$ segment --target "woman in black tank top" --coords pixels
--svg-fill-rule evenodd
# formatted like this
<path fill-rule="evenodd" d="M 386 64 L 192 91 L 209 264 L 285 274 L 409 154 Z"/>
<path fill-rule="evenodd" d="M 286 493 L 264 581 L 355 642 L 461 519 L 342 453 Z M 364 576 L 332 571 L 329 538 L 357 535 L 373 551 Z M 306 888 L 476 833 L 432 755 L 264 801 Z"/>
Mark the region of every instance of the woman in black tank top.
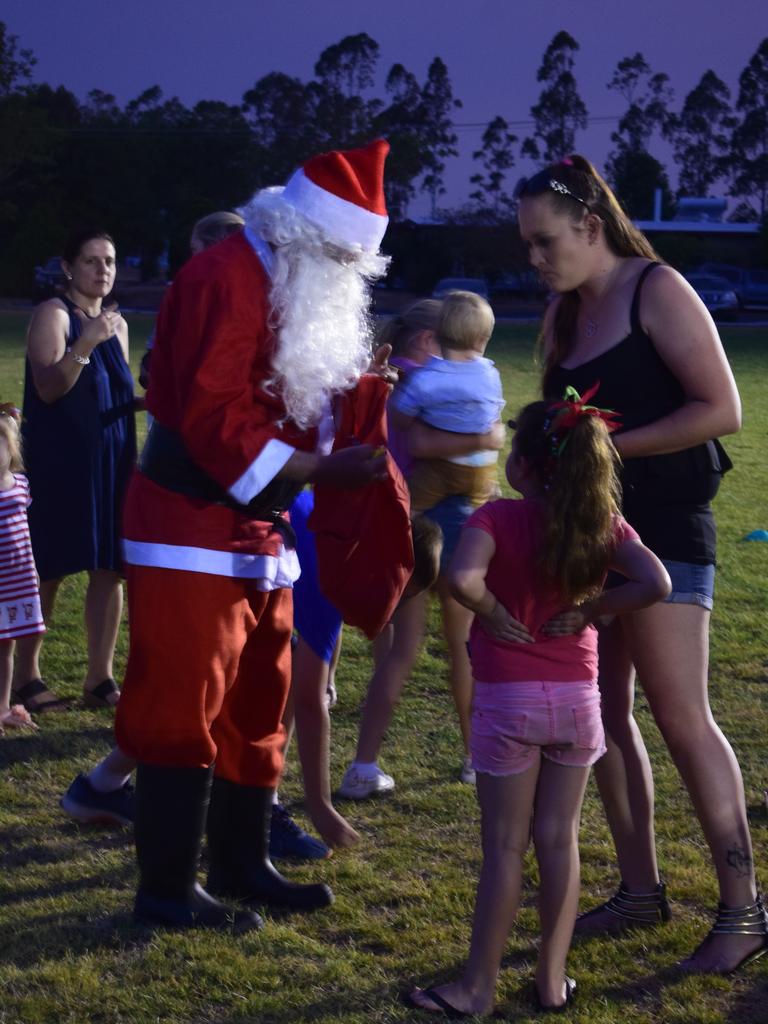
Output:
<path fill-rule="evenodd" d="M 545 360 L 544 397 L 561 397 L 567 384 L 581 392 L 600 381 L 594 404 L 618 411 L 623 424 L 614 441 L 623 460 L 624 515 L 671 571 L 673 592 L 669 600 L 615 621 L 600 633 L 600 683 L 608 752 L 596 766 L 596 775 L 615 843 L 622 878 L 618 893 L 577 921 L 577 933 L 611 932 L 668 920 L 670 912 L 656 863 L 651 766 L 632 713 L 636 666 L 656 721 L 690 794 L 709 846 L 720 886 L 721 903 L 714 928 L 683 966 L 692 971 L 729 972 L 768 950 L 768 918 L 756 890 L 742 779 L 733 752 L 712 718 L 707 696 L 707 659 L 711 591 L 689 580 L 714 576 L 715 530 L 709 502 L 725 469 L 725 455 L 713 439 L 740 429 L 739 397 L 714 324 L 694 292 L 674 270 L 660 264 L 649 242 L 631 224 L 606 184 L 586 159 L 575 155 L 521 182 L 517 189 L 519 226 L 535 269 L 558 296 L 546 313 L 543 328 Z"/>

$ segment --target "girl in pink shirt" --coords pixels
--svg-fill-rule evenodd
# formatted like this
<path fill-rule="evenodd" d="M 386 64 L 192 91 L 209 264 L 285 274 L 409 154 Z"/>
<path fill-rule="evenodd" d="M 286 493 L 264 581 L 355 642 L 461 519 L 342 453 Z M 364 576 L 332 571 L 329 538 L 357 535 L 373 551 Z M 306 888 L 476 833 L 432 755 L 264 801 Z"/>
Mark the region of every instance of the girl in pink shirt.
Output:
<path fill-rule="evenodd" d="M 588 405 L 570 388 L 563 402 L 536 402 L 522 409 L 506 468 L 507 479 L 523 500 L 500 499 L 479 509 L 466 524 L 448 574 L 455 598 L 475 613 L 469 644 L 475 687 L 472 717 L 471 748 L 481 809 L 483 861 L 476 901 L 469 958 L 461 976 L 454 982 L 410 993 L 413 1005 L 445 1015 L 490 1013 L 506 939 L 519 906 L 523 859 L 532 833 L 540 874 L 539 910 L 542 935 L 533 995 L 539 1009 L 558 1009 L 571 1001 L 576 983 L 564 974 L 579 898 L 578 830 L 582 801 L 591 764 L 605 752 L 597 678 L 597 620 L 647 606 L 667 596 L 671 583 L 663 566 L 618 513 L 617 456 L 609 437 L 613 416 Z M 619 586 L 603 589 L 609 568 L 625 577 Z"/>

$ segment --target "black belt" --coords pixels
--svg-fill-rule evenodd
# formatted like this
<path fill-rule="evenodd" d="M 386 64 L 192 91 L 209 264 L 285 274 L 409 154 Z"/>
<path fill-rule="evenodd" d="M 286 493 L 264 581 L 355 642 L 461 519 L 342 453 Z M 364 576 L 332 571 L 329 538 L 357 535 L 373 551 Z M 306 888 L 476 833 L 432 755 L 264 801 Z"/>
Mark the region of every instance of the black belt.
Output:
<path fill-rule="evenodd" d="M 153 419 L 139 462 L 140 471 L 156 484 L 174 492 L 193 498 L 228 507 L 247 518 L 270 523 L 282 534 L 286 546 L 296 548 L 296 538 L 293 529 L 281 513 L 288 509 L 303 487 L 303 483 L 275 478 L 246 505 L 238 502 L 194 461 L 188 453 L 180 436 Z"/>

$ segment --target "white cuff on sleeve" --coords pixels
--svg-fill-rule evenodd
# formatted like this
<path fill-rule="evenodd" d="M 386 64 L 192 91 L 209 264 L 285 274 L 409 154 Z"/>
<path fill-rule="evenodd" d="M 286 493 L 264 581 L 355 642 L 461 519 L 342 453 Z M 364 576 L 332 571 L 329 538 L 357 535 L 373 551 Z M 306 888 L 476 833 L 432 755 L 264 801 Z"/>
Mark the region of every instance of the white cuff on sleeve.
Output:
<path fill-rule="evenodd" d="M 269 441 L 240 478 L 228 489 L 228 493 L 241 504 L 246 505 L 276 476 L 295 451 L 294 447 L 274 438 Z"/>

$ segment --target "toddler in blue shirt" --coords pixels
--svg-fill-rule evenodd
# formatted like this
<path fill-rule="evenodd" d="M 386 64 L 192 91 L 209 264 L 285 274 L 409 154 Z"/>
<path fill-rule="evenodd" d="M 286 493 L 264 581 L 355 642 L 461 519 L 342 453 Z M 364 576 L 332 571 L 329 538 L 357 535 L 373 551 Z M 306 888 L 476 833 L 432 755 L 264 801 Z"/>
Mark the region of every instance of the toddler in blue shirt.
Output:
<path fill-rule="evenodd" d="M 488 303 L 479 294 L 463 291 L 452 291 L 443 300 L 436 333 L 443 357 L 433 356 L 424 366 L 411 372 L 405 382 L 395 390 L 390 401 L 393 408 L 393 422 L 400 429 L 406 429 L 417 419 L 434 428 L 457 433 L 486 434 L 499 419 L 504 403 L 500 376 L 493 363 L 483 355 L 495 324 L 494 315 Z M 420 512 L 432 508 L 445 498 L 454 495 L 464 496 L 475 506 L 481 506 L 497 493 L 496 467 L 498 451 L 483 450 L 459 457 L 415 459 L 408 478 L 413 512 Z"/>

